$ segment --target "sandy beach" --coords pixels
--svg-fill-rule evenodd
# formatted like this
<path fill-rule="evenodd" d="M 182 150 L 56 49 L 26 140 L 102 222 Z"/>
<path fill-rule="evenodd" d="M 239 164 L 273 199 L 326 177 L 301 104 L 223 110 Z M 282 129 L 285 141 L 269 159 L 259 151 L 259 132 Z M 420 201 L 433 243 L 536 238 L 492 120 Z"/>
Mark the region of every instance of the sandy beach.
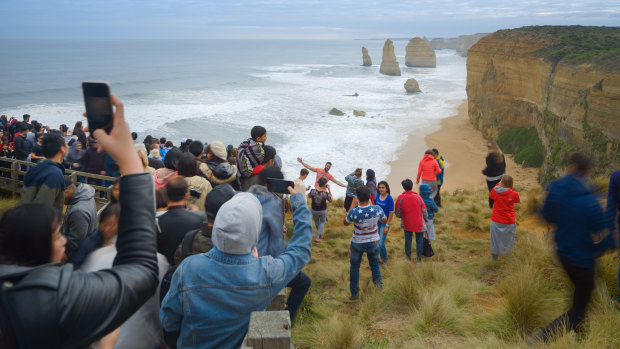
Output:
<path fill-rule="evenodd" d="M 399 183 L 405 178 L 410 178 L 415 182 L 419 162 L 423 156 L 425 149 L 437 148 L 446 161 L 446 172 L 442 189 L 452 192 L 458 189 L 473 189 L 486 188 L 485 178 L 480 171 L 485 167 L 486 147 L 486 141 L 480 132 L 473 127 L 469 121 L 467 101 L 465 99 L 459 107 L 456 115 L 443 119 L 438 125 L 434 125 L 424 130 L 417 130 L 409 134 L 406 144 L 398 150 L 397 160 L 390 162 L 391 171 L 386 180 L 391 184 L 392 195 L 402 193 L 402 188 Z M 506 155 L 507 172 L 513 176 L 515 185 L 527 189 L 539 186 L 536 180 L 538 169 L 534 168 L 524 168 L 514 163 L 511 155 Z M 427 134 L 425 138 L 421 138 L 421 134 Z"/>

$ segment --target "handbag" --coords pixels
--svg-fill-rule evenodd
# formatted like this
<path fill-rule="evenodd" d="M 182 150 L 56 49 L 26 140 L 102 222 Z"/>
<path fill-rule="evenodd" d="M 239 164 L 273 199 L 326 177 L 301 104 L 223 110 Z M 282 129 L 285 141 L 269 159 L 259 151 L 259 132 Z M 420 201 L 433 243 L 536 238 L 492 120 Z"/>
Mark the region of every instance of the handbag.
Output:
<path fill-rule="evenodd" d="M 396 210 L 395 208 L 394 215 L 398 218 L 402 218 L 402 213 L 401 208 L 400 206 L 404 197 L 405 196 L 401 196 L 401 197 L 397 204 L 398 204 L 399 207 Z"/>
<path fill-rule="evenodd" d="M 423 248 L 422 255 L 425 257 L 430 257 L 434 256 L 434 252 L 432 247 L 430 243 L 430 240 L 425 237 L 423 239 Z"/>
<path fill-rule="evenodd" d="M 424 235 L 423 240 L 423 244 L 422 255 L 425 257 L 431 257 L 435 254 L 430 242 L 430 241 L 428 238 L 428 232 L 425 232 Z"/>

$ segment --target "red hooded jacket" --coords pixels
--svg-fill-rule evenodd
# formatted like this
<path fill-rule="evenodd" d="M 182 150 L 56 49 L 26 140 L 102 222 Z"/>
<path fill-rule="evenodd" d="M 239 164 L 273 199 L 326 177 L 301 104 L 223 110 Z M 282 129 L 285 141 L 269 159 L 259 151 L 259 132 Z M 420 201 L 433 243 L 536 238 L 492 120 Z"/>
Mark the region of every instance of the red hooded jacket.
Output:
<path fill-rule="evenodd" d="M 420 180 L 420 177 L 422 177 L 422 180 L 429 181 L 436 181 L 437 179 L 436 175 L 441 173 L 442 171 L 438 163 L 433 156 L 429 154 L 425 154 L 423 158 L 419 164 L 416 182 Z"/>
<path fill-rule="evenodd" d="M 410 191 L 406 191 L 397 198 L 395 208 L 396 209 L 401 208 L 402 220 L 406 231 L 411 232 L 421 232 L 424 222 L 423 217 L 422 208 L 426 209 L 426 205 L 424 203 L 422 198 L 416 192 Z"/>

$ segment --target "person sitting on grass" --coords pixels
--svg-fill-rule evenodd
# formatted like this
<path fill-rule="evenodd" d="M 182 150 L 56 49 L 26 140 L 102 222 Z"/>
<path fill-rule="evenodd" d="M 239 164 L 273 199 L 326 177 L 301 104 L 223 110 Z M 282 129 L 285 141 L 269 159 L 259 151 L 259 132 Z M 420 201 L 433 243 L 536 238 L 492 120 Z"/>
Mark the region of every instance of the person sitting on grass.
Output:
<path fill-rule="evenodd" d="M 513 188 L 513 178 L 507 174 L 502 177 L 501 182 L 493 188 L 489 194 L 489 197 L 494 200 L 494 206 L 492 212 L 490 233 L 491 231 L 491 249 L 493 261 L 501 255 L 505 255 L 510 254 L 513 248 L 516 230 L 516 222 L 514 204 L 520 203 L 520 198 L 518 194 Z"/>
<path fill-rule="evenodd" d="M 434 200 L 431 196 L 432 191 L 431 187 L 426 184 L 422 184 L 419 188 L 420 192 L 420 196 L 421 196 L 427 209 L 428 217 L 427 226 L 427 230 L 428 240 L 434 241 L 435 239 L 434 220 L 434 216 L 435 212 L 438 212 L 438 208 Z"/>
<path fill-rule="evenodd" d="M 373 283 L 377 287 L 381 289 L 383 284 L 379 264 L 379 242 L 380 238 L 378 232 L 377 219 L 386 225 L 387 219 L 382 208 L 378 206 L 370 204 L 370 189 L 364 185 L 357 188 L 357 195 L 359 206 L 350 209 L 344 219 L 344 225 L 354 224 L 353 234 L 350 246 L 350 291 L 351 293 L 350 300 L 359 300 L 359 270 L 363 254 L 366 253 L 372 274 Z"/>
<path fill-rule="evenodd" d="M 63 210 L 65 199 L 65 191 L 64 170 L 63 161 L 69 149 L 63 137 L 58 133 L 47 133 L 43 138 L 41 146 L 43 154 L 47 160 L 39 162 L 26 173 L 24 177 L 24 185 L 21 190 L 21 197 L 20 204 L 32 202 L 38 202 L 45 203 L 55 208 L 59 214 Z"/>
<path fill-rule="evenodd" d="M 312 234 L 311 217 L 300 186 L 296 183 L 295 188 L 288 187 L 293 209 L 294 233 L 285 251 L 276 258 L 269 256 L 259 257 L 256 247 L 261 226 L 262 210 L 259 200 L 251 193 L 239 193 L 222 205 L 215 219 L 212 238 L 214 246 L 208 253 L 188 257 L 179 266 L 173 276 L 170 289 L 163 300 L 159 316 L 165 332 L 180 332 L 176 348 L 240 348 L 248 329 L 251 312 L 264 310 L 275 295 L 297 276 L 310 259 Z"/>

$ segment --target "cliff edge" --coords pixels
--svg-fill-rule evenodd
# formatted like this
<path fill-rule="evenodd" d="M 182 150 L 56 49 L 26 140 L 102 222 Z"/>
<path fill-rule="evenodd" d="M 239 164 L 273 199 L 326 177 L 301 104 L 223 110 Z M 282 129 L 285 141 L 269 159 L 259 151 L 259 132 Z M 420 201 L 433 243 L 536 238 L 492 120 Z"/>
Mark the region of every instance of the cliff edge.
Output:
<path fill-rule="evenodd" d="M 518 127 L 535 128 L 544 148 L 544 160 L 538 179 L 544 182 L 563 175 L 564 159 L 568 153 L 578 150 L 593 156 L 598 173 L 608 173 L 617 168 L 620 162 L 620 27 L 544 26 L 537 26 L 508 30 L 502 30 L 484 37 L 469 50 L 467 62 L 467 79 L 468 111 L 470 120 L 488 139 L 497 139 L 502 132 Z"/>

